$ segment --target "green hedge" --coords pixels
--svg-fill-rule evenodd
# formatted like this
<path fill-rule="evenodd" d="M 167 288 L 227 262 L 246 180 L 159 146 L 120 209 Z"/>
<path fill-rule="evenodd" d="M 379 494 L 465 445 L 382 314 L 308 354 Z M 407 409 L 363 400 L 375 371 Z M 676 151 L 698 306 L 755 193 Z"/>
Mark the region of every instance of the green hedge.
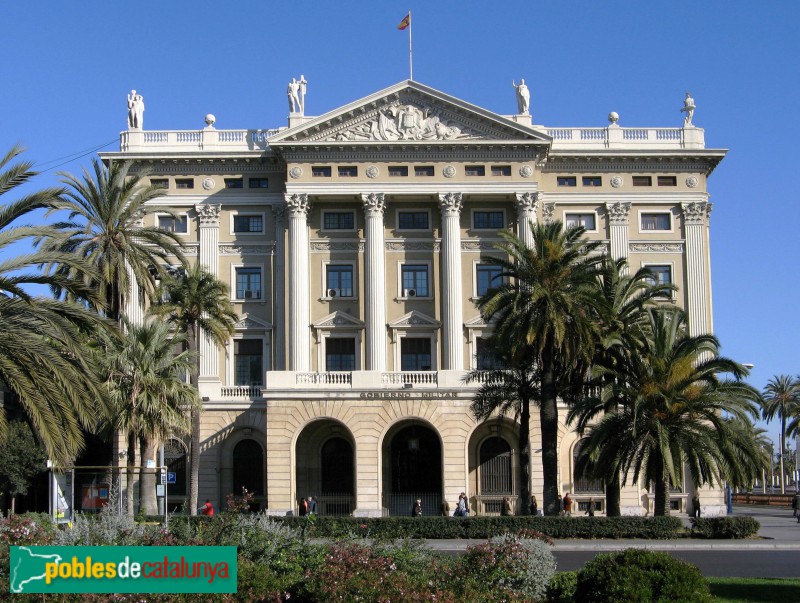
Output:
<path fill-rule="evenodd" d="M 692 536 L 695 537 L 713 539 L 741 539 L 751 537 L 755 535 L 761 527 L 758 521 L 750 517 L 722 517 L 702 518 L 691 518 L 692 528 Z"/>
<path fill-rule="evenodd" d="M 547 517 L 520 516 L 516 517 L 471 517 L 465 518 L 419 517 L 360 518 L 348 517 L 317 517 L 310 524 L 304 517 L 277 518 L 296 529 L 306 527 L 306 536 L 320 538 L 358 537 L 384 539 L 405 538 L 448 539 L 486 539 L 508 532 L 515 533 L 520 530 L 534 530 L 556 539 L 671 539 L 679 537 L 682 527 L 681 520 L 675 517 L 579 517 Z"/>

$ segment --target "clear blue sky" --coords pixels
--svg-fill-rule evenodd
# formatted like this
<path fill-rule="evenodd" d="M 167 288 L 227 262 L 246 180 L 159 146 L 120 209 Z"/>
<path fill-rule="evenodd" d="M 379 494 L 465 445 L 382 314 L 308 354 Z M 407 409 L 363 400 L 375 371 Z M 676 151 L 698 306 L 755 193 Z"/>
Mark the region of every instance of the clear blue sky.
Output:
<path fill-rule="evenodd" d="M 534 122 L 551 126 L 604 126 L 610 110 L 620 113 L 620 126 L 680 126 L 683 95 L 690 90 L 696 102 L 695 124 L 706 129 L 706 146 L 731 150 L 711 178 L 712 268 L 715 329 L 726 355 L 755 366 L 750 383 L 761 389 L 772 375 L 800 373 L 797 349 L 800 332 L 796 309 L 800 284 L 792 275 L 797 270 L 800 215 L 794 147 L 800 140 L 798 112 L 800 91 L 800 3 L 795 1 L 611 2 L 342 1 L 244 2 L 159 1 L 117 2 L 86 0 L 79 2 L 9 2 L 4 5 L 0 55 L 4 66 L 0 89 L 0 151 L 19 141 L 29 149 L 27 156 L 49 169 L 57 160 L 114 141 L 126 125 L 126 94 L 134 87 L 146 98 L 145 129 L 200 129 L 205 113 L 215 113 L 218 128 L 269 128 L 287 124 L 287 81 L 302 74 L 309 81 L 305 113 L 318 115 L 408 78 L 408 37 L 395 28 L 410 7 L 413 14 L 414 80 L 490 110 L 509 115 L 516 108 L 511 79 L 525 78 L 530 88 Z M 78 172 L 89 163 L 89 155 L 46 172 L 35 184 L 43 186 L 57 183 L 56 170 Z"/>

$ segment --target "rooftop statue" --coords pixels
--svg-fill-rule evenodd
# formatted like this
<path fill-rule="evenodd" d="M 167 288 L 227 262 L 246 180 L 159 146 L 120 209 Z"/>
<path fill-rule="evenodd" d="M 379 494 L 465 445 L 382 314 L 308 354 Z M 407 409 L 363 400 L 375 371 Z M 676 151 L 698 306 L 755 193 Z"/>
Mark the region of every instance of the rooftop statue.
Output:
<path fill-rule="evenodd" d="M 290 113 L 295 113 L 300 115 L 304 115 L 305 96 L 307 87 L 307 82 L 302 74 L 299 81 L 293 77 L 287 88 L 287 94 L 289 105 Z"/>
<path fill-rule="evenodd" d="M 683 127 L 693 127 L 692 119 L 695 108 L 696 108 L 694 100 L 689 92 L 687 92 L 684 101 L 684 107 L 680 111 L 686 113 L 684 120 Z"/>
<path fill-rule="evenodd" d="M 521 79 L 519 86 L 512 79 L 512 85 L 516 90 L 516 96 L 518 108 L 518 115 L 529 115 L 530 97 L 530 93 L 524 79 Z"/>
<path fill-rule="evenodd" d="M 143 113 L 145 109 L 143 98 L 141 94 L 137 94 L 137 90 L 132 90 L 130 94 L 127 95 L 128 118 L 128 129 L 143 129 Z"/>

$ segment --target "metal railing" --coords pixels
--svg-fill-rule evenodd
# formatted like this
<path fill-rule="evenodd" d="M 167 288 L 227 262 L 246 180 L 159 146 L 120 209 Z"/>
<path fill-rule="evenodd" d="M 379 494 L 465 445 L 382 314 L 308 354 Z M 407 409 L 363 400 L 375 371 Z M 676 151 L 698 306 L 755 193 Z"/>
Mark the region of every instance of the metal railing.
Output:
<path fill-rule="evenodd" d="M 411 511 L 414 504 L 417 499 L 421 500 L 423 516 L 438 516 L 441 512 L 442 495 L 438 492 L 424 492 L 420 493 L 391 493 L 385 499 L 385 505 L 383 511 L 384 516 L 411 516 Z"/>
<path fill-rule="evenodd" d="M 512 510 L 515 515 L 521 514 L 521 510 L 518 505 L 519 501 L 519 496 L 510 493 L 507 494 L 478 495 L 474 497 L 474 507 L 473 511 L 476 515 L 491 516 L 498 516 L 502 515 L 502 507 L 504 498 L 508 496 L 511 502 Z"/>

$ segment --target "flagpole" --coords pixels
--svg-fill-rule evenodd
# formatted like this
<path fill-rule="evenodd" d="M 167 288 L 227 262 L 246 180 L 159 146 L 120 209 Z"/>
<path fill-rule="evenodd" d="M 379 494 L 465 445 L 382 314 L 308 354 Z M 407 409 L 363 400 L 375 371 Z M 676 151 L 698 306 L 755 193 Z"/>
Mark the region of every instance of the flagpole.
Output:
<path fill-rule="evenodd" d="M 412 49 L 412 28 L 413 26 L 411 16 L 411 10 L 408 11 L 409 23 L 409 60 L 410 80 L 413 80 L 413 70 Z"/>

